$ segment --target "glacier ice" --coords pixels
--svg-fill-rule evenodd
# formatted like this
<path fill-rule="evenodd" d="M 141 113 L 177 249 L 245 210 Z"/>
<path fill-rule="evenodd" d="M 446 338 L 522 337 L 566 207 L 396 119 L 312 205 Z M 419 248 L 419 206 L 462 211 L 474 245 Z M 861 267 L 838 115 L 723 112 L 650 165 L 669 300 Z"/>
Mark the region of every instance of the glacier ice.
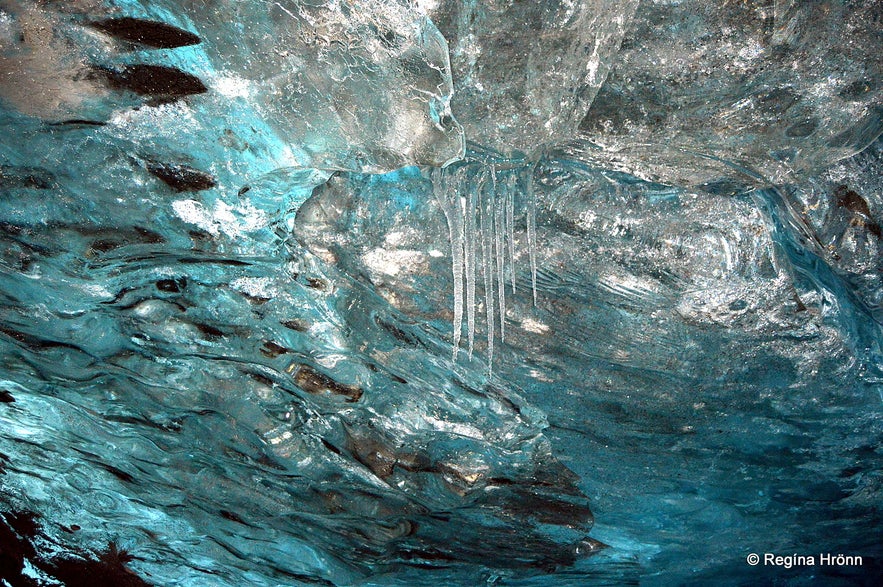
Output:
<path fill-rule="evenodd" d="M 19 111 L 48 120 L 106 120 L 122 102 L 132 102 L 132 94 L 153 105 L 208 93 L 256 105 L 260 121 L 292 147 L 294 163 L 305 168 L 387 171 L 410 164 L 443 165 L 462 155 L 464 134 L 449 110 L 452 86 L 446 41 L 427 17 L 404 0 L 368 3 L 313 2 L 296 0 L 242 2 L 237 0 L 51 3 L 47 6 L 14 0 L 4 12 L 4 51 L 0 72 L 15 83 L 4 83 L 3 97 Z M 157 21 L 150 16 L 170 19 L 151 26 L 163 26 L 187 41 L 138 40 L 117 23 L 138 17 L 141 29 Z M 156 54 L 169 46 L 176 52 Z M 208 31 L 200 36 L 189 29 Z"/>
<path fill-rule="evenodd" d="M 580 125 L 582 136 L 574 148 L 612 167 L 649 179 L 684 185 L 726 185 L 738 174 L 731 166 L 747 168 L 763 176 L 758 184 L 791 182 L 812 177 L 836 161 L 861 151 L 881 133 L 880 81 L 883 70 L 877 49 L 881 44 L 880 2 L 868 0 L 856 2 L 781 2 L 707 3 L 699 9 L 691 2 L 641 2 L 609 76 Z M 740 175 L 735 179 L 745 185 L 756 185 L 752 179 Z"/>
<path fill-rule="evenodd" d="M 508 155 L 531 156 L 548 144 L 568 139 L 572 136 L 606 77 L 638 2 L 634 0 L 607 2 L 603 0 L 525 2 L 517 0 L 496 0 L 489 2 L 466 2 L 459 0 L 418 0 L 450 44 L 454 89 L 452 108 L 454 115 L 463 125 L 468 140 Z"/>
<path fill-rule="evenodd" d="M 716 583 L 875 584 L 880 574 L 881 408 L 883 404 L 881 115 L 880 4 L 871 0 L 812 2 L 328 0 L 4 0 L 0 13 L 0 584 L 19 585 L 477 585 L 523 586 Z M 862 555 L 862 566 L 750 567 L 748 553 Z"/>

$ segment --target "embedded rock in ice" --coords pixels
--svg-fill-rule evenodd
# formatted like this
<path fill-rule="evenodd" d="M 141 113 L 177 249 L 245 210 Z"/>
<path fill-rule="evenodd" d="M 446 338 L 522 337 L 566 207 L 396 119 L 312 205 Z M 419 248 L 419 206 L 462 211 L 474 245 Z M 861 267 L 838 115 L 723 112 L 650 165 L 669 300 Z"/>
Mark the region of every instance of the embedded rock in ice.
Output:
<path fill-rule="evenodd" d="M 424 8 L 450 44 L 454 89 L 452 108 L 470 141 L 505 152 L 518 151 L 529 154 L 546 144 L 571 138 L 610 68 L 638 1 L 610 2 L 604 0 L 524 2 L 516 0 L 495 0 L 491 2 L 465 2 L 461 0 L 419 0 L 418 5 Z"/>
<path fill-rule="evenodd" d="M 297 165 L 310 168 L 385 171 L 411 164 L 440 166 L 462 156 L 463 132 L 448 110 L 452 87 L 446 40 L 424 14 L 404 0 L 380 3 L 310 2 L 296 0 L 241 2 L 231 0 L 187 1 L 34 4 L 14 1 L 0 8 L 0 72 L 16 83 L 2 85 L 0 98 L 23 113 L 53 122 L 76 119 L 104 122 L 122 107 L 159 106 L 184 100 L 197 108 L 223 95 L 227 100 L 246 97 L 264 124 L 292 147 Z"/>
<path fill-rule="evenodd" d="M 881 43 L 880 3 L 875 0 L 852 2 L 716 2 L 698 5 L 688 2 L 641 2 L 612 70 L 580 126 L 586 141 L 575 148 L 599 162 L 649 179 L 682 185 L 709 184 L 719 191 L 728 187 L 720 179 L 739 174 L 719 158 L 759 172 L 758 182 L 780 183 L 816 173 L 837 160 L 854 154 L 870 144 L 883 128 L 883 63 L 879 56 Z"/>

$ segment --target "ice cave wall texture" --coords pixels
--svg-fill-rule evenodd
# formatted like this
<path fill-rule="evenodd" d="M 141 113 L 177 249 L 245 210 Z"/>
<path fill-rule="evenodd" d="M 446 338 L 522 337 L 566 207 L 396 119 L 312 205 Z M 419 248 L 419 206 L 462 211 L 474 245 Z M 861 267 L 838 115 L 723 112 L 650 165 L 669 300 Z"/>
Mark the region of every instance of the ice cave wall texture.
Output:
<path fill-rule="evenodd" d="M 877 585 L 881 575 L 881 407 L 883 403 L 883 2 L 875 0 L 0 0 L 0 586 L 422 586 L 455 585 L 534 586 L 718 584 Z"/>

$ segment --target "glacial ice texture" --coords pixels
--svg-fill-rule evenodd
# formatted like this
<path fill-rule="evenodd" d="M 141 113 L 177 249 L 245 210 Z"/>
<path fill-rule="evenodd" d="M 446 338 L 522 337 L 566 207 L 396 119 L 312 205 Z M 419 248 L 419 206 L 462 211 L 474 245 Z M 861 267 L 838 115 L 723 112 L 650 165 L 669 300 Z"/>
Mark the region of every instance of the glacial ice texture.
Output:
<path fill-rule="evenodd" d="M 3 0 L 0 11 L 0 579 L 17 585 L 489 585 L 528 586 L 714 583 L 876 585 L 881 572 L 880 528 L 883 343 L 880 8 L 877 2 L 474 2 Z M 750 553 L 863 556 L 862 567 L 749 567 Z"/>
<path fill-rule="evenodd" d="M 339 2 L 204 0 L 39 3 L 11 0 L 3 18 L 1 72 L 11 83 L 4 83 L 2 97 L 19 111 L 53 121 L 84 119 L 105 121 L 119 112 L 120 102 L 164 104 L 189 96 L 191 104 L 211 112 L 213 101 L 233 134 L 247 130 L 227 106 L 246 102 L 264 127 L 283 138 L 294 164 L 306 168 L 387 171 L 407 165 L 443 165 L 463 154 L 463 132 L 448 110 L 452 89 L 447 43 L 429 19 L 404 0 L 348 4 Z M 178 31 L 155 31 L 157 21 Z"/>
<path fill-rule="evenodd" d="M 682 185 L 711 184 L 721 188 L 733 183 L 731 167 L 746 168 L 759 175 L 754 185 L 779 184 L 810 178 L 841 158 L 849 157 L 867 147 L 881 132 L 881 83 L 883 68 L 878 49 L 883 44 L 882 5 L 875 0 L 851 2 L 641 2 L 606 82 L 579 128 L 584 132 L 574 149 L 597 157 L 600 163 L 647 178 Z"/>
<path fill-rule="evenodd" d="M 624 33 L 638 4 L 637 0 L 610 2 L 604 0 L 523 2 L 518 0 L 497 0 L 490 2 L 466 2 L 459 0 L 419 0 L 450 43 L 455 89 L 452 110 L 464 126 L 467 139 L 509 155 L 532 155 L 548 144 L 571 138 L 607 75 Z"/>

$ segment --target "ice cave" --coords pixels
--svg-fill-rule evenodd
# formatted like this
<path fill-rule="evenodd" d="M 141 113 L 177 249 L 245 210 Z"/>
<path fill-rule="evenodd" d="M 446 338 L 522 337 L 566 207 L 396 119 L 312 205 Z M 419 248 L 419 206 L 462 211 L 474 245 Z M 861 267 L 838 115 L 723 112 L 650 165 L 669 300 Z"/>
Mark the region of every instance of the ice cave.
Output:
<path fill-rule="evenodd" d="M 643 585 L 877 586 L 883 576 L 883 1 L 871 0 L 0 0 L 0 587 L 278 587 L 545 587 Z"/>

